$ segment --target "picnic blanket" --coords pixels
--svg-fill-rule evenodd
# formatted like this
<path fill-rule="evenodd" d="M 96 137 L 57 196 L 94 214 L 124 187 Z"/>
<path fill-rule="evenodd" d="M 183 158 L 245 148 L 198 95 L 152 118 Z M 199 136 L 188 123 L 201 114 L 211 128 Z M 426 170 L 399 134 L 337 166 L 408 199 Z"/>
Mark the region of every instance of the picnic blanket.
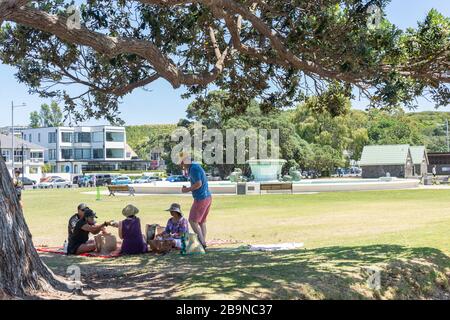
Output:
<path fill-rule="evenodd" d="M 257 245 L 251 245 L 249 249 L 251 251 L 283 251 L 299 249 L 304 247 L 304 243 L 282 243 L 280 244 Z"/>
<path fill-rule="evenodd" d="M 236 240 L 225 240 L 217 239 L 213 239 L 208 241 L 207 242 L 207 246 L 211 247 L 212 246 L 216 246 L 232 244 L 237 244 L 242 243 L 242 241 Z"/>
<path fill-rule="evenodd" d="M 65 255 L 63 247 L 50 247 L 43 245 L 41 246 L 36 247 L 36 251 L 43 253 L 48 253 L 61 255 Z M 118 257 L 121 256 L 117 254 L 109 255 L 102 255 L 98 253 L 94 252 L 90 253 L 86 253 L 75 256 L 85 257 L 89 257 L 105 259 L 113 259 Z M 207 245 L 211 247 L 212 246 L 218 246 L 226 244 L 232 244 L 241 243 L 240 241 L 234 240 L 228 240 L 214 239 L 212 240 L 207 242 Z"/>
<path fill-rule="evenodd" d="M 267 252 L 280 251 L 287 251 L 294 250 L 302 248 L 304 248 L 304 243 L 282 243 L 280 244 L 255 245 L 244 245 L 234 248 L 224 248 L 216 249 L 216 251 L 223 252 L 233 252 L 254 251 L 252 252 L 259 251 Z"/>
<path fill-rule="evenodd" d="M 65 255 L 63 247 L 36 247 L 36 251 L 43 253 L 48 253 L 61 255 Z M 105 259 L 111 259 L 119 257 L 121 255 L 102 255 L 98 253 L 93 252 L 91 253 L 87 253 L 76 255 L 73 256 L 87 257 L 91 257 Z"/>

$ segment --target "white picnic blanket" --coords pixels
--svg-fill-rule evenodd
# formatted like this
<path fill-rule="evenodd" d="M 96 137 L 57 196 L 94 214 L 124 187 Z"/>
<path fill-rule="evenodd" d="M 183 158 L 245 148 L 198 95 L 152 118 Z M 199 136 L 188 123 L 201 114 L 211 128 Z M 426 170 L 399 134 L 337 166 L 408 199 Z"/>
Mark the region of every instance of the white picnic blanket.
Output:
<path fill-rule="evenodd" d="M 278 244 L 258 245 L 251 245 L 249 249 L 251 251 L 276 251 L 293 250 L 304 247 L 304 243 L 281 243 L 283 244 Z"/>

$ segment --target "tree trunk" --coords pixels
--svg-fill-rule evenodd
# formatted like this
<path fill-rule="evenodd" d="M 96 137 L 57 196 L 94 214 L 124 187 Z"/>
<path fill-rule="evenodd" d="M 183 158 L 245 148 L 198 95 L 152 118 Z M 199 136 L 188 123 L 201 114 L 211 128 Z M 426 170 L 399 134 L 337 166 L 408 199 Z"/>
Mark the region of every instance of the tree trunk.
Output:
<path fill-rule="evenodd" d="M 22 297 L 28 295 L 32 295 L 38 291 L 46 291 L 50 290 L 58 283 L 53 274 L 41 260 L 32 242 L 32 237 L 27 225 L 9 174 L 3 158 L 0 155 L 0 298 L 5 297 Z"/>

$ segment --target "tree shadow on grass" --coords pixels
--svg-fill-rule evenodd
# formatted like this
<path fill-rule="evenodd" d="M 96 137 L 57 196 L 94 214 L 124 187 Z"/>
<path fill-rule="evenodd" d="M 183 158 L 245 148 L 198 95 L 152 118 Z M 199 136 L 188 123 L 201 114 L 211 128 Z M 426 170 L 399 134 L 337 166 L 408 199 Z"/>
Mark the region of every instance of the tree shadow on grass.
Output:
<path fill-rule="evenodd" d="M 449 280 L 450 258 L 441 251 L 431 248 L 411 248 L 395 245 L 371 245 L 373 246 L 330 247 L 307 250 L 268 252 L 228 251 L 210 250 L 206 255 L 184 256 L 174 253 L 163 256 L 148 255 L 128 257 L 122 257 L 116 260 L 101 261 L 76 258 L 83 270 L 83 281 L 100 292 L 98 298 L 170 299 L 174 298 L 189 299 L 369 299 L 385 298 L 390 299 L 450 298 Z M 381 288 L 374 288 L 369 285 L 369 275 L 365 272 L 366 268 L 380 268 Z M 68 263 L 53 261 L 52 257 L 46 257 L 45 262 L 58 274 Z"/>

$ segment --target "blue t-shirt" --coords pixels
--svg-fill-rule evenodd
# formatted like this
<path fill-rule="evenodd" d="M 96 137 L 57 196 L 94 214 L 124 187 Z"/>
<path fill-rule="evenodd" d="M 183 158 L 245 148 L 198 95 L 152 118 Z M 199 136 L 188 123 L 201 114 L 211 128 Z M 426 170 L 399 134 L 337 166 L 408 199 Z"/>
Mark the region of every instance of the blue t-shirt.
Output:
<path fill-rule="evenodd" d="M 205 172 L 201 166 L 197 163 L 192 163 L 189 169 L 189 173 L 191 185 L 192 185 L 200 181 L 202 182 L 202 187 L 192 192 L 193 198 L 196 200 L 203 200 L 211 196 L 208 185 L 208 181 Z"/>

